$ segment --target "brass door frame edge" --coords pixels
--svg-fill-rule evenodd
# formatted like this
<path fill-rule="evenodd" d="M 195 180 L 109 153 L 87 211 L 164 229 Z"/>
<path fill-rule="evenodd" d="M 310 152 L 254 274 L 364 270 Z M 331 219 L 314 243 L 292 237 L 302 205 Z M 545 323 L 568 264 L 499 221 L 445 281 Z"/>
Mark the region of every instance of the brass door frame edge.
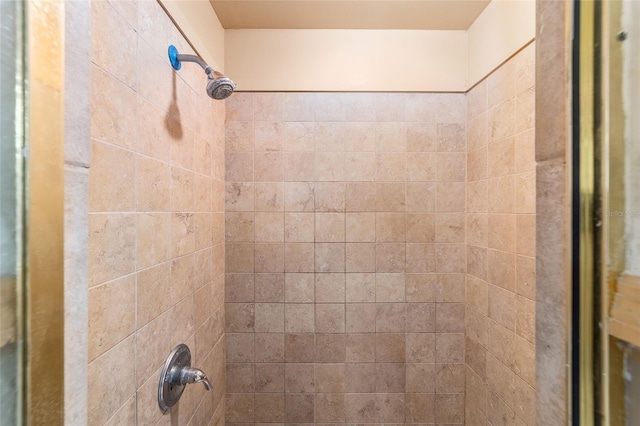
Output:
<path fill-rule="evenodd" d="M 24 410 L 25 423 L 29 425 L 62 425 L 64 408 L 64 287 L 63 274 L 64 244 L 64 7 L 64 2 L 52 0 L 33 0 L 26 3 L 26 86 L 27 148 L 25 206 L 25 276 L 26 280 L 25 297 L 26 307 L 25 384 L 26 398 Z"/>
<path fill-rule="evenodd" d="M 573 124 L 579 126 L 578 149 L 578 181 L 574 191 L 579 191 L 579 206 L 573 206 L 579 212 L 578 234 L 578 259 L 574 258 L 572 262 L 579 262 L 577 269 L 579 275 L 578 314 L 577 322 L 578 346 L 571 349 L 579 353 L 572 356 L 579 363 L 577 372 L 579 388 L 577 392 L 578 401 L 574 401 L 578 406 L 579 424 L 589 426 L 596 424 L 596 414 L 599 404 L 596 400 L 594 375 L 600 356 L 595 354 L 596 329 L 595 322 L 598 316 L 594 304 L 598 297 L 599 291 L 594 284 L 598 274 L 597 256 L 600 251 L 598 245 L 600 235 L 595 228 L 595 223 L 598 212 L 598 191 L 596 184 L 598 169 L 598 161 L 596 147 L 596 118 L 595 114 L 596 98 L 595 88 L 597 83 L 595 68 L 597 62 L 595 45 L 597 36 L 596 11 L 600 2 L 580 2 L 578 19 L 579 31 L 578 57 L 579 62 L 578 77 L 579 105 L 579 122 Z M 575 387 L 576 381 L 574 377 L 573 382 Z"/>

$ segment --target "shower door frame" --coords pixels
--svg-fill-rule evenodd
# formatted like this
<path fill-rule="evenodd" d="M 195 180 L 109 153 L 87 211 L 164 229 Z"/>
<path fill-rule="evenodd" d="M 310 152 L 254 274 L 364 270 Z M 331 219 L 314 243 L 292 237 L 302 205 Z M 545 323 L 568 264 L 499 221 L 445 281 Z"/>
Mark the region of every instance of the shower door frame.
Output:
<path fill-rule="evenodd" d="M 625 424 L 624 341 L 610 331 L 611 310 L 620 278 L 625 269 L 625 233 L 624 220 L 612 221 L 609 211 L 625 211 L 625 185 L 631 184 L 624 175 L 625 141 L 619 130 L 624 128 L 620 81 L 611 73 L 620 71 L 621 61 L 616 39 L 619 27 L 614 27 L 614 19 L 620 19 L 620 2 L 598 1 L 591 2 L 575 2 L 573 61 L 573 117 L 574 127 L 572 164 L 574 168 L 573 181 L 573 272 L 571 414 L 571 424 L 621 426 Z"/>
<path fill-rule="evenodd" d="M 65 2 L 46 0 L 32 0 L 24 3 L 25 12 L 25 123 L 24 154 L 25 192 L 22 204 L 24 215 L 23 247 L 24 271 L 23 289 L 24 297 L 24 387 L 23 422 L 30 425 L 64 425 L 64 328 L 65 320 L 64 297 L 64 133 L 65 126 L 64 105 Z"/>

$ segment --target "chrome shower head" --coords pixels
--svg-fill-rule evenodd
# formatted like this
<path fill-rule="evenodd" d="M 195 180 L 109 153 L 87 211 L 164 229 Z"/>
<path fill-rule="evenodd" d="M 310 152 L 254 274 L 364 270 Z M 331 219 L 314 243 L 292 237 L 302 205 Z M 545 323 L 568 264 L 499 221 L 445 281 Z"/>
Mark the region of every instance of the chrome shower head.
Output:
<path fill-rule="evenodd" d="M 225 99 L 230 96 L 233 92 L 236 86 L 234 82 L 230 79 L 218 71 L 214 71 L 209 74 L 206 91 L 209 96 L 210 97 L 217 100 L 221 100 Z"/>
<path fill-rule="evenodd" d="M 171 65 L 176 70 L 180 70 L 183 61 L 188 62 L 194 62 L 201 66 L 207 75 L 208 79 L 206 90 L 209 97 L 213 99 L 220 100 L 225 99 L 231 95 L 236 87 L 234 82 L 223 74 L 215 70 L 203 61 L 200 57 L 195 55 L 179 54 L 175 46 L 170 45 L 168 49 L 168 53 Z"/>

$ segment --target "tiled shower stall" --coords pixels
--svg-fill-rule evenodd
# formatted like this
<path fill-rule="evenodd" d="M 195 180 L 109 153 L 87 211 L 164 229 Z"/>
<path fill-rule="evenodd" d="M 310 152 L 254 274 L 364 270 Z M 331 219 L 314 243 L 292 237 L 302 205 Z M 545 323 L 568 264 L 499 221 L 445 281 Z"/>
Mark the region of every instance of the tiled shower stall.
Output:
<path fill-rule="evenodd" d="M 410 423 L 433 424 L 535 424 L 535 304 L 535 234 L 534 91 L 534 45 L 530 45 L 466 94 L 430 93 L 238 93 L 226 101 L 225 183 L 227 391 L 226 421 L 230 423 Z"/>
<path fill-rule="evenodd" d="M 394 94 L 240 93 L 227 103 L 226 150 L 226 242 L 227 421 L 307 423 L 354 422 L 383 423 L 463 423 L 464 413 L 465 152 L 465 98 L 463 94 Z"/>
<path fill-rule="evenodd" d="M 91 57 L 91 166 L 89 170 L 89 241 L 88 424 L 224 424 L 248 424 L 359 423 L 503 425 L 535 425 L 535 256 L 534 43 L 527 46 L 466 93 L 236 93 L 224 102 L 210 100 L 203 91 L 205 75 L 194 66 L 173 73 L 165 54 L 168 43 L 187 53 L 189 45 L 156 1 L 120 2 L 92 2 Z M 164 359 L 176 344 L 186 342 L 192 349 L 194 365 L 206 370 L 213 382 L 213 393 L 191 385 L 176 408 L 164 416 L 157 407 L 157 381 Z"/>

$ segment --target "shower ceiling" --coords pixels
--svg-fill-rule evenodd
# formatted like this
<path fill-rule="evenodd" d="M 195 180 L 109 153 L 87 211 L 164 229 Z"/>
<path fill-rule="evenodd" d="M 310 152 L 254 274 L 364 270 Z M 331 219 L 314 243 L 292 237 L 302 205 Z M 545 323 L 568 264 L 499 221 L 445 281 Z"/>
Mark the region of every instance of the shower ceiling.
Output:
<path fill-rule="evenodd" d="M 402 29 L 425 30 L 467 30 L 491 0 L 408 0 L 295 0 L 283 1 L 261 0 L 210 0 L 224 29 Z"/>

